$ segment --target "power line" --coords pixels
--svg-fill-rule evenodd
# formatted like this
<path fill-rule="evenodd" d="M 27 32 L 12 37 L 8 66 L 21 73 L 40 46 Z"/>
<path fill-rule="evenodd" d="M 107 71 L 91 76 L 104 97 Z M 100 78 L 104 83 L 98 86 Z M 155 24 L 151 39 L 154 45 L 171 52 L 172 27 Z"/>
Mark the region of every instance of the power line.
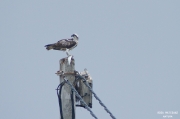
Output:
<path fill-rule="evenodd" d="M 85 106 L 85 107 L 95 119 L 98 119 L 88 106 L 84 101 L 80 95 L 78 93 L 74 87 L 69 81 L 70 80 L 68 80 L 64 78 L 64 81 L 71 87 L 72 91 L 74 91 L 76 96 L 79 98 L 80 102 L 84 104 Z"/>
<path fill-rule="evenodd" d="M 105 105 L 96 94 L 92 89 L 91 87 L 84 77 L 79 74 L 79 72 L 75 71 L 76 75 L 75 76 L 76 79 L 74 80 L 82 80 L 83 83 L 87 86 L 90 91 L 94 96 L 96 99 L 97 100 L 98 100 L 101 106 L 104 107 L 105 111 L 110 114 L 110 115 L 112 119 L 116 119 L 113 115 L 108 109 Z M 63 72 L 60 74 L 63 75 L 64 79 L 63 77 L 64 81 L 57 87 L 61 87 L 65 84 L 63 83 L 66 83 L 70 86 L 72 91 L 76 93 L 75 94 L 79 99 L 79 100 L 90 113 L 95 119 L 98 119 L 96 116 L 91 110 L 86 103 L 82 98 L 74 87 L 69 80 L 65 79 L 65 76 Z M 60 110 L 60 111 L 62 115 L 62 110 Z"/>
<path fill-rule="evenodd" d="M 96 94 L 92 89 L 88 83 L 87 83 L 86 79 L 82 76 L 76 71 L 76 76 L 77 80 L 78 78 L 82 80 L 83 82 L 89 89 L 94 95 L 94 96 L 99 102 L 101 106 L 103 106 L 107 113 L 109 113 L 112 118 L 112 119 L 116 119 L 113 115 L 104 104 Z"/>

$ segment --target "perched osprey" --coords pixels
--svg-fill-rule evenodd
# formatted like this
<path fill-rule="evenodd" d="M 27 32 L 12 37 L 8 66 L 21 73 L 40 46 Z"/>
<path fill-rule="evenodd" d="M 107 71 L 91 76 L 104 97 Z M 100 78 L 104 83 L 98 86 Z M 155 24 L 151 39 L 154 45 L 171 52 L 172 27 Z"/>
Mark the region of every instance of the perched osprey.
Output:
<path fill-rule="evenodd" d="M 69 55 L 68 51 L 74 49 L 78 44 L 78 39 L 79 39 L 77 34 L 73 34 L 72 33 L 71 38 L 67 39 L 62 39 L 60 40 L 56 43 L 45 45 L 46 49 L 49 50 L 54 49 L 52 50 L 57 50 L 66 51 L 66 53 L 69 57 Z"/>

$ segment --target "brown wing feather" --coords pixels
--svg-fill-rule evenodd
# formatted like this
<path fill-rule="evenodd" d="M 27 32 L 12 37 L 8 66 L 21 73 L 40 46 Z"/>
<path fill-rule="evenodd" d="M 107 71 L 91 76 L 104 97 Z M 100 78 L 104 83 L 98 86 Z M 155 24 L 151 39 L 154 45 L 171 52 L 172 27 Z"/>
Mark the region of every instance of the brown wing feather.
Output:
<path fill-rule="evenodd" d="M 76 43 L 76 42 L 72 40 L 74 39 L 61 39 L 63 40 L 59 40 L 57 43 L 51 44 L 49 44 L 45 46 L 47 50 L 53 49 L 56 50 L 64 50 L 62 51 L 66 50 L 66 48 L 70 49 L 77 44 Z"/>
<path fill-rule="evenodd" d="M 72 40 L 74 39 L 63 39 L 59 41 L 56 43 L 56 46 L 64 48 L 70 48 L 72 47 L 77 43 Z"/>
<path fill-rule="evenodd" d="M 76 45 L 76 42 L 73 41 L 73 39 L 63 39 L 61 40 L 60 40 L 56 43 L 54 44 L 53 49 L 56 50 L 65 50 L 66 48 L 70 49 L 71 48 L 75 45 Z"/>

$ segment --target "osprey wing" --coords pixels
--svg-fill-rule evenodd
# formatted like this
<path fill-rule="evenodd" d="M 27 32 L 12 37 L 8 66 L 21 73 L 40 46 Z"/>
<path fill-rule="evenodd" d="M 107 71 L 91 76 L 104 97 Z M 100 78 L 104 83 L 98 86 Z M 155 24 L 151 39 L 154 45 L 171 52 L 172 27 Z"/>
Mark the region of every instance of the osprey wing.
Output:
<path fill-rule="evenodd" d="M 72 40 L 74 39 L 63 39 L 61 40 L 60 40 L 56 43 L 53 44 L 53 49 L 56 50 L 61 50 L 65 51 L 67 49 L 65 48 L 70 49 L 76 45 L 76 42 Z"/>
<path fill-rule="evenodd" d="M 66 49 L 70 49 L 70 50 L 78 45 L 77 44 L 74 40 L 73 42 L 73 38 L 70 39 L 64 39 L 60 40 L 56 43 L 53 44 L 49 44 L 45 46 L 47 50 L 53 49 L 56 50 L 61 50 L 65 51 Z"/>
<path fill-rule="evenodd" d="M 72 40 L 74 39 L 61 39 L 63 40 L 59 40 L 56 44 L 57 47 L 65 48 L 69 49 L 76 45 L 76 42 Z"/>

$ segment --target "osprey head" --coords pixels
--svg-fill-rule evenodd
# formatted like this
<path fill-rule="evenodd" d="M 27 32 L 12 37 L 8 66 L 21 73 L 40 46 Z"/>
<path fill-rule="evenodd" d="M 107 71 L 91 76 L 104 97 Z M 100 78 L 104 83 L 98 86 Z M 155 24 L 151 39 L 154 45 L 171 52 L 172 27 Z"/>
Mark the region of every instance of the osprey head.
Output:
<path fill-rule="evenodd" d="M 79 39 L 77 38 L 79 38 L 77 34 L 76 35 L 75 33 L 71 35 L 71 37 Z"/>

